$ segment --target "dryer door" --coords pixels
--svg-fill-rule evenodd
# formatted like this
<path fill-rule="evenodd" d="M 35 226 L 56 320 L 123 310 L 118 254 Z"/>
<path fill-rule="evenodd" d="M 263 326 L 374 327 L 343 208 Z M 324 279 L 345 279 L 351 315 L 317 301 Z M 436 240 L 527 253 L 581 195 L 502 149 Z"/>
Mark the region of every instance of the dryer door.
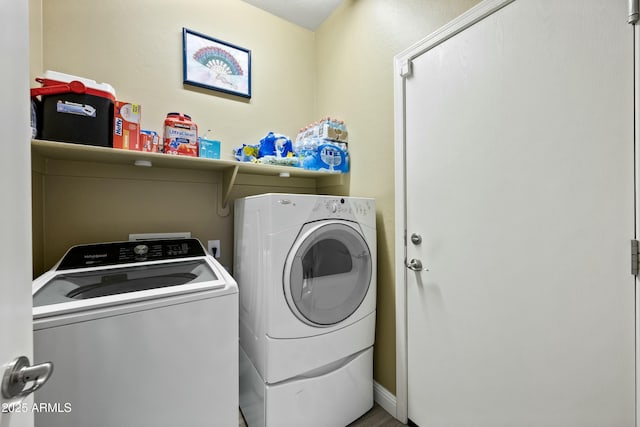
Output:
<path fill-rule="evenodd" d="M 372 265 L 371 252 L 360 231 L 352 223 L 337 221 L 325 221 L 305 226 L 288 255 L 284 270 L 284 290 L 289 307 L 300 320 L 313 326 L 326 327 L 339 323 L 351 316 L 358 308 L 367 294 L 372 279 Z"/>

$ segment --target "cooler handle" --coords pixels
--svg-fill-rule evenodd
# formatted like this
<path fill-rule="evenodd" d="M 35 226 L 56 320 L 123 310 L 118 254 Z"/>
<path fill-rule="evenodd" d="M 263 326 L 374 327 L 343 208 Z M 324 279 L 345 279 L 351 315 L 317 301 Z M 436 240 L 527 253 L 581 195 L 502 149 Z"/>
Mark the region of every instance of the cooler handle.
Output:
<path fill-rule="evenodd" d="M 30 93 L 31 97 L 35 97 L 41 95 L 52 95 L 71 92 L 73 93 L 82 94 L 86 92 L 86 86 L 80 81 L 75 80 L 68 83 L 59 84 L 57 85 L 45 86 L 38 88 L 31 88 Z M 43 83 L 44 79 L 37 78 L 36 81 Z"/>

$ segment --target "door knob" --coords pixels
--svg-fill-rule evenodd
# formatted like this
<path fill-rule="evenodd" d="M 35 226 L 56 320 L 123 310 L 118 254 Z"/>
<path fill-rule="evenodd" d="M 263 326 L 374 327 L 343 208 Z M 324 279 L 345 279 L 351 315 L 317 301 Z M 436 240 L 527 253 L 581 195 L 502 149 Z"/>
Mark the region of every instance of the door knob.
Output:
<path fill-rule="evenodd" d="M 25 397 L 41 387 L 49 379 L 53 369 L 53 362 L 47 362 L 31 366 L 28 358 L 24 356 L 20 356 L 8 365 L 3 375 L 1 386 L 2 396 L 7 399 L 11 399 L 19 397 Z M 25 388 L 29 383 L 33 383 L 30 387 Z"/>
<path fill-rule="evenodd" d="M 410 261 L 406 262 L 406 267 L 414 271 L 429 271 L 428 269 L 424 268 L 422 262 L 418 259 L 411 259 Z"/>

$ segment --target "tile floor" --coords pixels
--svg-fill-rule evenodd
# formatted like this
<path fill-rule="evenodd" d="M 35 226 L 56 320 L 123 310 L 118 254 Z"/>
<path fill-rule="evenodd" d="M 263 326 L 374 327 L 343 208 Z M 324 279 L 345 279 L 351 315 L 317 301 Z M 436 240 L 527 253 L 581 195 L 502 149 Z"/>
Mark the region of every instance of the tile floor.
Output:
<path fill-rule="evenodd" d="M 347 427 L 404 427 L 406 425 L 399 422 L 377 404 L 374 404 L 374 407 L 368 412 Z M 247 427 L 240 412 L 239 413 L 239 427 Z"/>

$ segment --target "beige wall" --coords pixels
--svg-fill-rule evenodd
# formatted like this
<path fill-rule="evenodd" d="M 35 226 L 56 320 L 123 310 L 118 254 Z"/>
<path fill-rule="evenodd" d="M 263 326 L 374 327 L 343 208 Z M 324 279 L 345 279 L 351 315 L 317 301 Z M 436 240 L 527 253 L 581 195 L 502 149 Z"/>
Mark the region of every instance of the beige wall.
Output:
<path fill-rule="evenodd" d="M 213 136 L 223 141 L 223 157 L 229 157 L 231 148 L 242 143 L 254 143 L 271 130 L 294 136 L 299 128 L 326 115 L 344 118 L 349 129 L 352 170 L 343 187 L 318 188 L 312 183 L 279 187 L 282 182 L 242 178 L 230 198 L 270 191 L 326 192 L 376 198 L 378 225 L 378 315 L 375 355 L 375 380 L 395 393 L 394 224 L 393 117 L 393 56 L 474 5 L 478 0 L 348 0 L 314 33 L 291 24 L 238 0 L 168 2 L 164 0 L 112 1 L 82 0 L 31 0 L 31 74 L 33 78 L 48 69 L 74 74 L 110 83 L 116 88 L 119 99 L 142 104 L 142 127 L 159 131 L 167 111 L 180 111 L 190 114 L 202 130 L 213 129 Z M 155 168 L 146 172 L 132 166 L 116 166 L 35 159 L 34 188 L 34 273 L 48 269 L 71 244 L 122 239 L 130 232 L 191 230 L 202 240 L 221 238 L 224 264 L 232 264 L 232 217 L 218 217 L 211 184 L 220 182 L 219 174 Z M 252 50 L 253 96 L 250 101 L 182 85 L 182 26 Z"/>
<path fill-rule="evenodd" d="M 395 342 L 394 219 L 393 62 L 393 56 L 426 36 L 476 4 L 479 0 L 346 0 L 336 12 L 316 31 L 317 93 L 316 116 L 335 115 L 344 118 L 348 126 L 352 164 L 349 193 L 353 195 L 373 197 L 377 200 L 378 231 L 378 313 L 374 359 L 374 380 L 395 394 Z"/>
<path fill-rule="evenodd" d="M 222 154 L 229 158 L 232 147 L 245 143 L 255 143 L 270 130 L 294 136 L 298 129 L 312 120 L 315 73 L 314 60 L 314 33 L 269 14 L 238 0 L 216 0 L 212 1 L 122 0 L 99 1 L 95 0 L 39 0 L 43 11 L 42 26 L 42 68 L 31 72 L 53 70 L 86 77 L 113 85 L 120 100 L 142 104 L 142 128 L 160 131 L 166 114 L 171 111 L 180 111 L 191 115 L 201 131 L 212 130 L 212 136 L 223 141 Z M 248 100 L 183 85 L 182 27 L 252 50 L 252 98 Z M 40 37 L 37 28 L 32 28 L 32 37 Z"/>
<path fill-rule="evenodd" d="M 144 168 L 123 164 L 116 165 L 92 162 L 46 159 L 34 155 L 32 176 L 33 196 L 34 275 L 39 275 L 57 262 L 69 247 L 79 244 L 96 242 L 128 240 L 128 233 L 189 232 L 204 243 L 215 239 L 221 241 L 220 263 L 231 268 L 233 264 L 233 199 L 273 191 L 292 193 L 316 193 L 317 189 L 314 179 L 294 178 L 283 180 L 277 177 L 239 175 L 231 193 L 231 205 L 227 216 L 218 215 L 219 194 L 222 190 L 222 177 L 219 171 L 163 168 L 158 167 Z"/>
<path fill-rule="evenodd" d="M 231 158 L 231 149 L 244 143 L 255 144 L 270 130 L 294 137 L 298 129 L 312 120 L 315 78 L 314 33 L 238 0 L 197 1 L 140 0 L 136 1 L 30 0 L 30 47 L 31 77 L 42 76 L 45 70 L 54 70 L 109 83 L 115 87 L 118 99 L 142 104 L 142 127 L 160 132 L 167 112 L 178 111 L 190 114 L 202 133 L 212 129 L 211 136 L 222 141 L 222 158 Z M 233 213 L 226 217 L 216 215 L 216 183 L 222 182 L 219 173 L 202 173 L 156 168 L 147 171 L 131 166 L 35 160 L 33 196 L 34 275 L 51 267 L 70 245 L 99 241 L 126 239 L 130 232 L 190 231 L 203 241 L 220 238 L 223 264 L 231 266 L 233 249 Z M 183 85 L 182 27 L 250 49 L 252 56 L 252 98 L 247 99 Z M 300 186 L 289 183 L 258 179 L 238 185 L 230 197 L 270 191 L 293 192 L 316 192 L 315 182 Z"/>

